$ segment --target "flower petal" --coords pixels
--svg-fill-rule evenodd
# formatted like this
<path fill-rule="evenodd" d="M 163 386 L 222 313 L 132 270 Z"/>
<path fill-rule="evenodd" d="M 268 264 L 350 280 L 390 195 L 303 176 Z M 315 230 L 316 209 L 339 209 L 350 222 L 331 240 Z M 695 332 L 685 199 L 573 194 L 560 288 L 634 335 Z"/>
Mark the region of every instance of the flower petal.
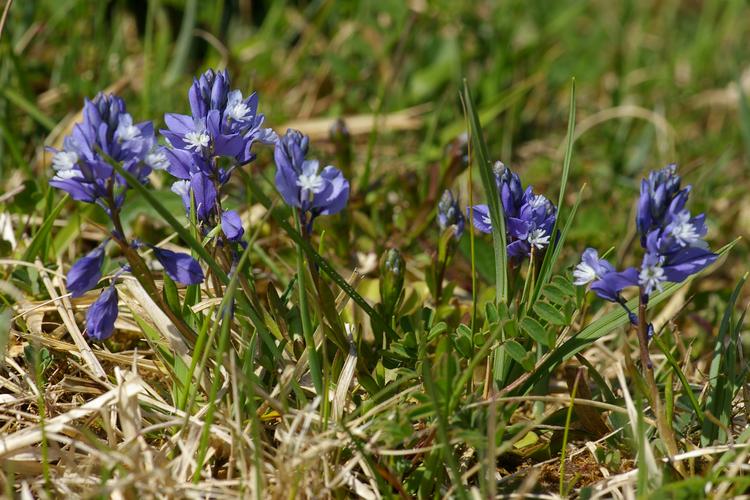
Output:
<path fill-rule="evenodd" d="M 162 265 L 166 273 L 173 281 L 187 285 L 192 285 L 201 283 L 204 279 L 204 275 L 199 263 L 189 255 L 168 250 L 156 247 L 152 247 L 155 256 Z"/>
<path fill-rule="evenodd" d="M 114 284 L 104 290 L 88 310 L 86 317 L 86 326 L 88 336 L 95 340 L 101 341 L 110 337 L 114 330 L 114 326 L 118 313 L 118 294 Z"/>
<path fill-rule="evenodd" d="M 104 258 L 104 251 L 105 245 L 103 244 L 75 262 L 68 272 L 67 277 L 67 288 L 71 292 L 73 297 L 78 297 L 95 287 L 101 278 L 101 270 Z"/>
<path fill-rule="evenodd" d="M 222 230 L 226 237 L 231 241 L 237 241 L 242 238 L 244 231 L 240 217 L 236 211 L 232 210 L 226 210 L 221 217 L 221 224 Z"/>

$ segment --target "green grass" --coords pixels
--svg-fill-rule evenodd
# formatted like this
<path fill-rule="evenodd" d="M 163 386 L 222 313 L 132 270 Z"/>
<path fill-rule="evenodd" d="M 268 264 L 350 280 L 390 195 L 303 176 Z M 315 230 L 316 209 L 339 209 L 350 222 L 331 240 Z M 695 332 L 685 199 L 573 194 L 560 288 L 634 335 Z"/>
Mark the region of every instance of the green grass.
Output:
<path fill-rule="evenodd" d="M 514 492 L 580 495 L 616 488 L 624 495 L 691 495 L 712 487 L 727 497 L 748 491 L 741 466 L 747 460 L 748 332 L 744 319 L 750 214 L 747 167 L 750 156 L 750 23 L 750 6 L 740 0 L 693 2 L 675 1 L 335 2 L 128 0 L 109 2 L 39 0 L 13 3 L 0 43 L 0 222 L 9 219 L 13 237 L 0 236 L 0 483 L 9 496 L 29 489 L 38 496 L 237 494 L 262 498 L 351 497 L 378 490 L 383 497 L 489 496 Z M 187 89 L 195 74 L 227 66 L 237 89 L 258 92 L 266 123 L 282 133 L 291 122 L 312 136 L 313 155 L 344 170 L 353 187 L 347 210 L 318 219 L 310 242 L 301 234 L 272 184 L 274 169 L 272 149 L 257 147 L 258 159 L 234 176 L 222 205 L 241 211 L 250 243 L 235 274 L 230 274 L 185 218 L 164 174 L 153 174 L 151 187 L 131 190 L 121 216 L 127 233 L 150 243 L 166 239 L 201 258 L 216 279 L 209 286 L 182 288 L 156 274 L 166 303 L 196 334 L 181 352 L 169 341 L 169 323 L 122 284 L 118 332 L 86 356 L 77 340 L 97 291 L 78 299 L 58 298 L 69 265 L 103 239 L 109 219 L 100 209 L 81 206 L 49 187 L 51 153 L 77 120 L 83 100 L 106 88 L 124 97 L 135 120 L 153 119 L 161 129 L 165 112 L 187 112 Z M 711 248 L 723 250 L 720 262 L 685 284 L 670 285 L 649 304 L 659 329 L 651 348 L 655 375 L 680 451 L 677 470 L 664 461 L 666 450 L 641 385 L 637 341 L 623 312 L 570 285 L 571 269 L 586 246 L 607 250 L 617 266 L 639 264 L 633 221 L 640 177 L 674 160 L 692 189 L 691 210 L 707 213 Z M 560 244 L 543 256 L 537 273 L 507 271 L 504 233 L 464 235 L 447 265 L 440 301 L 433 300 L 435 260 L 454 248 L 436 226 L 435 205 L 445 187 L 458 193 L 462 204 L 490 202 L 493 222 L 504 220 L 493 193 L 492 162 L 499 159 L 559 206 Z M 381 254 L 396 247 L 406 262 L 403 290 L 396 306 L 380 303 Z M 328 125 L 341 116 L 351 128 L 351 139 L 330 139 Z M 593 434 L 592 419 L 601 419 L 612 433 Z M 589 375 L 567 380 L 566 373 L 583 365 Z M 114 273 L 117 250 L 110 252 L 106 272 Z M 108 376 L 97 379 L 98 363 Z"/>

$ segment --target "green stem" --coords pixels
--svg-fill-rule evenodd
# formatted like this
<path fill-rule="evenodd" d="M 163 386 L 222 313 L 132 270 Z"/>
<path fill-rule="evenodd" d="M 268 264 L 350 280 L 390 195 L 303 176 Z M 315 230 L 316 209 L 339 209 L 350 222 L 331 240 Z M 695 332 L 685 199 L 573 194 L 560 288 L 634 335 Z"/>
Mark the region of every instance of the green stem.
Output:
<path fill-rule="evenodd" d="M 670 421 L 666 418 L 656 382 L 654 374 L 653 365 L 648 350 L 648 342 L 647 299 L 644 298 L 644 294 L 640 292 L 640 298 L 638 312 L 638 326 L 637 330 L 638 336 L 642 368 L 645 372 L 647 385 L 650 393 L 648 396 L 656 418 L 657 429 L 661 438 L 666 446 L 668 453 L 673 456 L 677 455 L 678 449 L 674 433 Z M 675 465 L 679 472 L 683 470 L 678 461 Z"/>
<path fill-rule="evenodd" d="M 303 248 L 297 244 L 297 266 L 299 297 L 299 302 L 303 333 L 303 335 L 308 354 L 308 358 L 312 380 L 315 388 L 316 394 L 323 397 L 323 386 L 321 366 L 314 340 L 312 324 L 309 311 L 306 292 L 306 274 L 304 252 Z M 297 231 L 304 235 L 307 233 L 302 230 L 302 213 L 298 212 L 295 218 L 297 227 Z"/>

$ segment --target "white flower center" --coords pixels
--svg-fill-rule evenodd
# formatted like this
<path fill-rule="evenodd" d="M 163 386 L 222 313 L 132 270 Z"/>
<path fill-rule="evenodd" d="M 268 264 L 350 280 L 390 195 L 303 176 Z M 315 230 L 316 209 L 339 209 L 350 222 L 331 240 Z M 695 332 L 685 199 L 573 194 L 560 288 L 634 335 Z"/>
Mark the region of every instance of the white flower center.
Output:
<path fill-rule="evenodd" d="M 153 150 L 149 153 L 148 153 L 145 159 L 145 163 L 150 167 L 155 170 L 165 170 L 169 166 L 169 162 L 164 152 L 160 150 Z"/>
<path fill-rule="evenodd" d="M 59 151 L 53 155 L 52 162 L 53 169 L 60 175 L 62 171 L 69 171 L 74 169 L 79 159 L 78 154 L 72 151 Z"/>
<path fill-rule="evenodd" d="M 481 217 L 483 222 L 489 226 L 491 226 L 492 223 L 491 218 L 489 215 L 482 215 Z"/>
<path fill-rule="evenodd" d="M 297 178 L 296 185 L 300 187 L 302 190 L 306 190 L 316 194 L 321 192 L 324 188 L 325 182 L 323 178 L 315 172 L 309 173 L 303 173 Z"/>
<path fill-rule="evenodd" d="M 132 122 L 132 117 L 128 114 L 123 114 L 120 118 L 115 134 L 118 139 L 122 142 L 131 141 L 141 136 L 141 132 Z"/>
<path fill-rule="evenodd" d="M 599 277 L 596 272 L 596 270 L 585 262 L 580 262 L 575 268 L 573 272 L 574 281 L 573 283 L 578 286 L 585 285 L 593 281 Z"/>
<path fill-rule="evenodd" d="M 202 148 L 207 148 L 210 142 L 210 138 L 208 134 L 204 131 L 191 131 L 186 133 L 183 140 L 186 144 L 188 149 L 193 150 L 200 152 Z"/>
<path fill-rule="evenodd" d="M 533 229 L 529 234 L 527 240 L 531 246 L 540 249 L 548 245 L 550 238 L 543 229 Z"/>
<path fill-rule="evenodd" d="M 535 208 L 545 207 L 547 203 L 547 200 L 545 196 L 541 195 L 536 195 L 530 200 L 529 204 L 532 208 L 537 209 Z"/>
<path fill-rule="evenodd" d="M 224 115 L 234 121 L 244 121 L 250 112 L 250 108 L 243 102 L 242 95 L 240 91 L 235 90 L 235 91 L 230 92 Z"/>
<path fill-rule="evenodd" d="M 178 195 L 182 197 L 189 197 L 190 182 L 186 180 L 179 180 L 181 181 L 174 182 L 171 187 L 171 191 Z"/>
<path fill-rule="evenodd" d="M 676 215 L 672 223 L 671 231 L 672 235 L 680 246 L 684 247 L 693 245 L 698 242 L 701 238 L 697 231 L 695 226 L 690 221 L 690 214 L 686 209 Z"/>
<path fill-rule="evenodd" d="M 700 237 L 695 228 L 691 223 L 687 222 L 675 226 L 672 230 L 672 234 L 678 243 L 683 247 L 692 245 L 693 244 L 700 239 Z"/>
<path fill-rule="evenodd" d="M 640 271 L 638 278 L 640 286 L 644 288 L 646 294 L 650 294 L 655 289 L 659 291 L 664 290 L 662 285 L 666 280 L 666 276 L 663 268 L 659 265 L 655 265 L 651 266 L 645 267 Z"/>

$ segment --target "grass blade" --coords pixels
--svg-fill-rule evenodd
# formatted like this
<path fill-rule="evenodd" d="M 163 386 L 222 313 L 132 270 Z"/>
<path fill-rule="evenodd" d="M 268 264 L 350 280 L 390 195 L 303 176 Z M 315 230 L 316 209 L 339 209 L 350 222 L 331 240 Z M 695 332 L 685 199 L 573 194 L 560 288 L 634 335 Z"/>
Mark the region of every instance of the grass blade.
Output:
<path fill-rule="evenodd" d="M 165 80 L 166 85 L 174 84 L 183 72 L 188 60 L 196 23 L 196 16 L 198 4 L 197 0 L 186 0 L 182 21 L 171 63 L 166 71 Z"/>
<path fill-rule="evenodd" d="M 486 143 L 484 139 L 482 127 L 475 108 L 467 82 L 464 79 L 464 88 L 461 96 L 464 107 L 469 120 L 472 142 L 478 158 L 479 169 L 492 224 L 492 231 L 495 260 L 496 288 L 496 303 L 508 303 L 507 255 L 507 247 L 505 223 L 503 209 L 497 189 L 496 178 L 490 158 Z"/>
<path fill-rule="evenodd" d="M 41 252 L 45 242 L 49 236 L 55 221 L 66 203 L 69 199 L 69 195 L 66 194 L 51 211 L 44 221 L 42 225 L 33 237 L 23 256 L 23 260 L 27 262 L 33 262 L 34 260 Z"/>
<path fill-rule="evenodd" d="M 6 87 L 0 90 L 4 98 L 25 112 L 34 120 L 41 125 L 48 131 L 52 131 L 56 126 L 55 122 L 48 117 L 33 103 L 29 101 L 22 95 L 11 88 Z"/>
<path fill-rule="evenodd" d="M 527 305 L 527 310 L 535 303 L 543 286 L 547 284 L 550 278 L 554 266 L 558 259 L 563 246 L 572 221 L 576 212 L 581 199 L 582 188 L 566 222 L 565 227 L 556 242 L 548 248 L 545 254 L 531 299 Z M 576 90 L 575 79 L 573 79 L 571 85 L 566 148 L 564 158 L 560 190 L 557 207 L 558 209 L 558 216 L 555 221 L 552 232 L 553 235 L 557 234 L 558 228 L 560 221 L 560 215 L 563 206 L 569 173 L 573 147 L 574 142 L 576 101 Z"/>

